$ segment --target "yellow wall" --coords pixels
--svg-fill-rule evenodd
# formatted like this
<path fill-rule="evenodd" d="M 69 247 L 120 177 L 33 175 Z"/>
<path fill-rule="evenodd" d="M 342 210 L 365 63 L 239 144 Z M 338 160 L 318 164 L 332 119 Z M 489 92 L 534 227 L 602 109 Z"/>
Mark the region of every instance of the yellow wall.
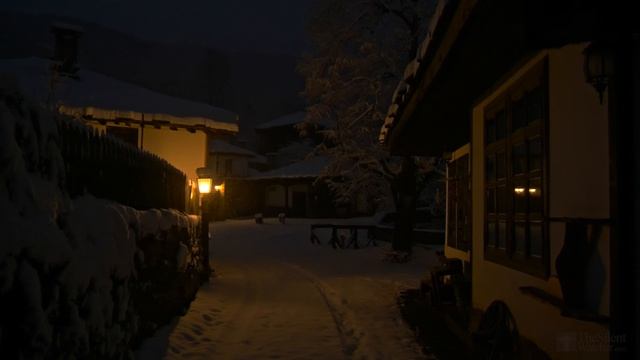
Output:
<path fill-rule="evenodd" d="M 196 169 L 205 165 L 206 134 L 202 132 L 191 133 L 184 130 L 172 130 L 165 128 L 159 129 L 144 127 L 143 149 L 161 157 L 186 174 L 188 179 L 197 180 Z"/>
<path fill-rule="evenodd" d="M 606 336 L 607 327 L 561 316 L 559 309 L 523 294 L 518 289 L 522 286 L 535 286 L 561 298 L 561 292 L 554 263 L 564 241 L 564 224 L 553 222 L 550 226 L 550 279 L 544 279 L 532 276 L 489 261 L 484 261 L 484 196 L 483 109 L 531 68 L 547 57 L 549 62 L 549 185 L 548 189 L 550 217 L 580 217 L 609 218 L 608 145 L 606 103 L 602 106 L 594 89 L 585 82 L 582 68 L 583 60 L 582 51 L 585 45 L 573 45 L 542 52 L 515 73 L 492 94 L 480 102 L 473 110 L 472 141 L 472 165 L 473 247 L 472 300 L 474 307 L 484 309 L 494 300 L 499 299 L 505 301 L 512 311 L 522 334 L 535 342 L 555 359 L 608 359 L 608 352 L 588 349 L 581 353 L 562 351 L 560 342 L 569 337 Z M 602 288 L 594 293 L 594 300 L 600 300 L 600 314 L 608 315 L 609 271 L 608 239 L 609 229 L 605 228 L 599 242 L 599 266 L 605 281 Z"/>
<path fill-rule="evenodd" d="M 131 126 L 138 129 L 138 147 L 142 144 L 143 149 L 152 153 L 164 159 L 187 175 L 188 180 L 196 181 L 197 177 L 196 173 L 196 169 L 205 166 L 206 144 L 207 135 L 202 132 L 191 133 L 185 130 L 172 130 L 168 128 L 155 129 L 146 126 L 142 132 L 139 126 Z M 102 125 L 97 122 L 93 121 L 88 124 L 102 133 L 106 132 L 106 125 Z M 126 125 L 108 125 L 111 126 L 118 126 L 127 127 Z"/>
<path fill-rule="evenodd" d="M 470 255 L 471 251 L 464 251 L 448 246 L 449 242 L 447 229 L 450 228 L 448 224 L 450 220 L 448 217 L 449 213 L 449 199 L 447 196 L 446 201 L 446 208 L 445 213 L 447 217 L 446 219 L 445 232 L 445 244 L 444 253 L 447 258 L 454 258 L 459 259 L 465 262 L 470 262 Z M 467 144 L 453 152 L 451 160 L 453 161 L 469 153 L 470 149 L 470 144 Z M 449 185 L 447 180 L 445 190 L 445 194 L 449 193 L 448 185 Z M 447 178 L 449 177 L 448 168 L 447 170 Z"/>

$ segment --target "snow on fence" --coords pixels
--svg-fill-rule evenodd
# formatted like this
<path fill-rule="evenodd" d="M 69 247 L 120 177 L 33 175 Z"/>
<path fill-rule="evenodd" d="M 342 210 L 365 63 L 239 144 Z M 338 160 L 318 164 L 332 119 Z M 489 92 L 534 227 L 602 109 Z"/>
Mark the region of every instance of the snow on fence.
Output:
<path fill-rule="evenodd" d="M 175 177 L 160 184 L 180 183 L 180 176 L 165 163 L 86 130 L 67 123 L 61 127 L 68 160 L 76 163 L 67 168 L 61 155 L 58 126 L 51 113 L 30 103 L 0 75 L 0 359 L 112 359 L 133 358 L 132 348 L 161 325 L 184 310 L 193 298 L 202 280 L 203 256 L 197 231 L 197 219 L 176 210 L 138 210 L 88 195 L 71 198 L 66 190 L 65 173 L 81 177 L 82 183 L 72 185 L 77 196 L 81 187 L 100 191 L 116 191 L 100 184 L 95 176 L 82 173 L 83 163 L 93 172 L 117 182 L 115 171 L 124 179 L 142 175 L 132 165 L 155 172 L 155 176 Z M 138 198 L 139 204 L 164 201 L 170 205 L 171 200 L 157 197 Z M 117 184 L 133 188 L 135 181 L 140 192 L 144 181 L 133 180 Z M 109 169 L 89 164 L 99 159 L 110 162 Z M 119 193 L 110 197 L 126 196 L 123 188 Z M 126 166 L 117 165 L 118 161 L 127 162 Z M 158 186 L 154 191 L 164 191 Z"/>
<path fill-rule="evenodd" d="M 158 156 L 139 149 L 116 138 L 103 134 L 92 128 L 68 118 L 59 118 L 57 123 L 60 140 L 60 150 L 66 165 L 66 188 L 72 198 L 88 193 L 100 198 L 109 199 L 138 209 L 161 208 L 170 208 L 185 211 L 185 203 L 186 175 Z"/>

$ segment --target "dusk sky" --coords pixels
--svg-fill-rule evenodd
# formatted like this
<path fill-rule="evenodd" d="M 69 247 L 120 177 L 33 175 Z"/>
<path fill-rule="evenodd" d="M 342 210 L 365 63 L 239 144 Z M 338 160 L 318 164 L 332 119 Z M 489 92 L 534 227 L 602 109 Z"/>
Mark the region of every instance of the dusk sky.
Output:
<path fill-rule="evenodd" d="M 232 1 L 212 0 L 90 0 L 3 0 L 0 6 L 0 10 L 15 10 L 34 13 L 56 14 L 93 22 L 147 39 L 166 42 L 189 42 L 229 51 L 254 51 L 291 54 L 299 54 L 305 47 L 304 26 L 308 9 L 313 0 L 236 0 Z"/>

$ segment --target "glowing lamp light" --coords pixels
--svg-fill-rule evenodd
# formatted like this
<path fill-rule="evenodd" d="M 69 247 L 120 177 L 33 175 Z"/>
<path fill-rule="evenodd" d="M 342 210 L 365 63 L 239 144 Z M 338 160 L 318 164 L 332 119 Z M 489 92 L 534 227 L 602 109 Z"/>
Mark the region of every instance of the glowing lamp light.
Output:
<path fill-rule="evenodd" d="M 535 188 L 530 188 L 529 191 L 530 194 L 535 194 L 539 191 Z"/>
<path fill-rule="evenodd" d="M 219 184 L 221 185 L 216 185 L 214 186 L 214 190 L 217 192 L 221 192 L 219 193 L 224 194 L 225 187 L 224 184 Z"/>
<path fill-rule="evenodd" d="M 198 178 L 198 188 L 200 193 L 203 194 L 208 194 L 211 192 L 212 186 L 212 179 L 210 178 Z"/>
<path fill-rule="evenodd" d="M 516 187 L 514 190 L 515 193 L 518 194 L 524 194 L 525 192 L 525 188 L 521 187 Z"/>

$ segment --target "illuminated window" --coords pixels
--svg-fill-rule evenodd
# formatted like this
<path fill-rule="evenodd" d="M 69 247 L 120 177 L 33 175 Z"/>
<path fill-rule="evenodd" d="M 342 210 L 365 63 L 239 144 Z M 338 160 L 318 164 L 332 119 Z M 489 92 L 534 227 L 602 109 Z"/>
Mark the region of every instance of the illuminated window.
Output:
<path fill-rule="evenodd" d="M 544 220 L 545 216 L 545 154 L 548 92 L 546 82 L 547 72 L 546 63 L 541 63 L 533 69 L 520 81 L 485 109 L 485 257 L 489 260 L 536 275 L 546 276 L 548 271 L 548 244 L 547 225 Z"/>

